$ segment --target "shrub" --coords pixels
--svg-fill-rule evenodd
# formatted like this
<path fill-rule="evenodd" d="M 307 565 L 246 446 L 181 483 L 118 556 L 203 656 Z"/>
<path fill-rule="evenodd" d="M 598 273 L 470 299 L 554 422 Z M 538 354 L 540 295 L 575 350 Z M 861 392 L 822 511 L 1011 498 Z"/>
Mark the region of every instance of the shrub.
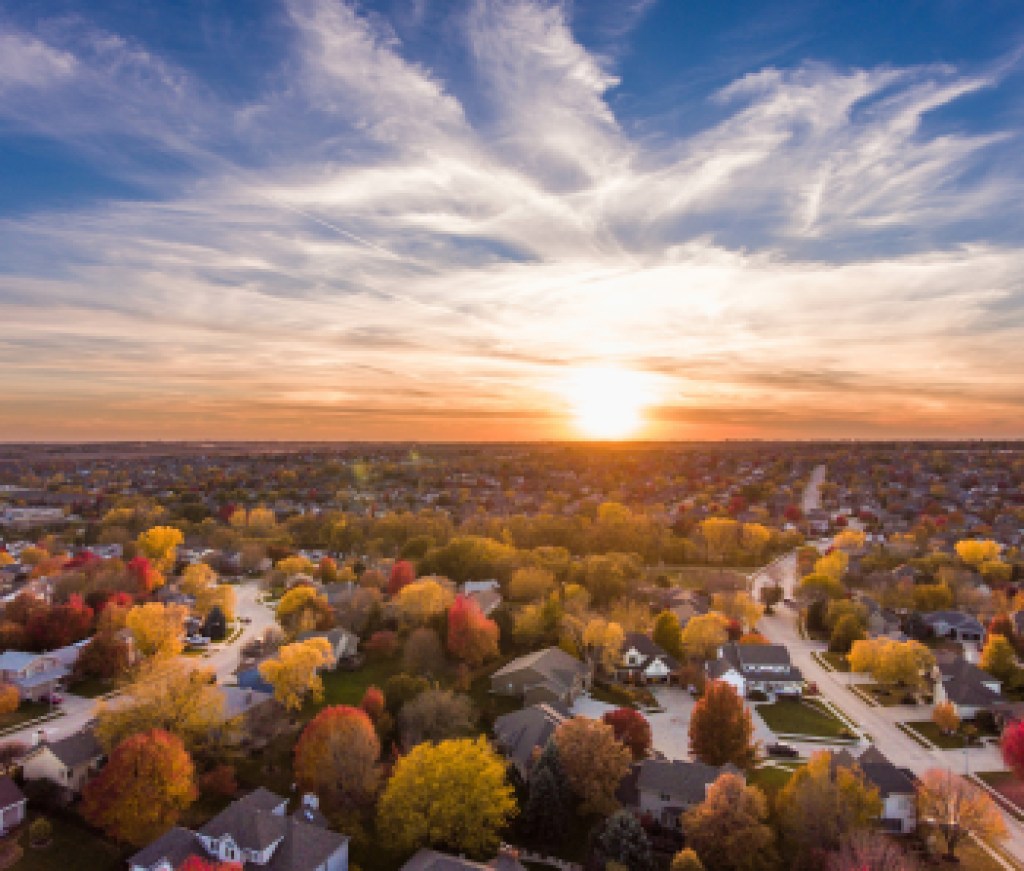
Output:
<path fill-rule="evenodd" d="M 47 819 L 40 817 L 32 822 L 29 827 L 29 837 L 30 843 L 34 846 L 41 846 L 47 844 L 51 840 L 53 832 L 52 825 Z"/>

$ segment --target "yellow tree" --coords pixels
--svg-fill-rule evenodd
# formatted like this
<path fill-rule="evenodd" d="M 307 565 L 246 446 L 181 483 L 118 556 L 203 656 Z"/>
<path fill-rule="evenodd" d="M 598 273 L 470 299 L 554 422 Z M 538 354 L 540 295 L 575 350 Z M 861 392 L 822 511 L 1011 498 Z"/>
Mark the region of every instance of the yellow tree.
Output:
<path fill-rule="evenodd" d="M 163 573 L 167 573 L 173 566 L 176 558 L 177 548 L 185 542 L 181 531 L 173 527 L 163 526 L 155 526 L 139 534 L 137 541 L 137 546 L 141 554 L 149 558 L 152 564 Z"/>
<path fill-rule="evenodd" d="M 276 526 L 276 517 L 273 510 L 262 506 L 253 508 L 248 514 L 247 526 L 254 531 L 258 533 L 263 533 L 268 532 Z"/>
<path fill-rule="evenodd" d="M 262 662 L 258 668 L 260 675 L 273 687 L 275 699 L 290 710 L 299 710 L 307 696 L 311 696 L 315 702 L 323 698 L 323 683 L 317 672 L 331 664 L 333 658 L 330 643 L 320 636 L 303 641 L 283 646 L 275 658 Z"/>
<path fill-rule="evenodd" d="M 197 563 L 188 566 L 182 574 L 180 586 L 183 593 L 197 598 L 201 592 L 214 585 L 217 581 L 217 574 L 207 563 Z"/>
<path fill-rule="evenodd" d="M 680 642 L 683 650 L 688 656 L 700 658 L 709 658 L 715 655 L 717 649 L 723 645 L 728 639 L 727 627 L 729 622 L 725 616 L 716 612 L 711 612 L 707 614 L 692 617 L 683 629 L 680 638 Z"/>
<path fill-rule="evenodd" d="M 866 536 L 862 530 L 846 529 L 836 535 L 833 541 L 835 547 L 847 552 L 858 549 L 865 544 Z"/>
<path fill-rule="evenodd" d="M 740 525 L 736 520 L 720 517 L 709 517 L 702 521 L 699 526 L 700 536 L 704 543 L 708 560 L 715 562 L 722 562 L 725 558 L 733 553 L 739 545 L 740 531 Z"/>
<path fill-rule="evenodd" d="M 741 529 L 740 542 L 743 549 L 758 557 L 762 555 L 771 540 L 771 531 L 760 523 L 744 523 Z"/>
<path fill-rule="evenodd" d="M 303 632 L 330 627 L 333 617 L 333 612 L 324 596 L 311 586 L 301 585 L 288 590 L 280 600 L 276 610 L 276 619 L 288 636 L 292 638 Z"/>
<path fill-rule="evenodd" d="M 130 735 L 152 729 L 160 729 L 176 735 L 192 750 L 206 746 L 217 739 L 226 737 L 234 724 L 227 723 L 223 695 L 215 682 L 215 674 L 210 670 L 193 668 L 179 660 L 150 660 L 142 665 L 135 680 L 112 702 L 101 701 L 97 707 L 96 738 L 108 751 Z"/>
<path fill-rule="evenodd" d="M 956 848 L 962 838 L 970 834 L 984 840 L 1000 839 L 1006 837 L 1006 828 L 1000 812 L 992 800 L 983 790 L 948 770 L 932 769 L 922 774 L 918 787 L 918 815 L 921 820 L 934 826 L 945 840 L 948 858 L 954 858 Z"/>
<path fill-rule="evenodd" d="M 625 636 L 622 627 L 617 623 L 607 621 L 596 616 L 588 622 L 583 632 L 583 645 L 602 666 L 607 669 L 613 669 L 620 656 Z"/>
<path fill-rule="evenodd" d="M 422 579 L 404 586 L 392 601 L 392 605 L 398 619 L 406 625 L 422 625 L 447 610 L 454 598 L 451 592 L 435 580 L 429 579 Z"/>
<path fill-rule="evenodd" d="M 130 608 L 126 617 L 126 626 L 131 631 L 137 651 L 144 657 L 167 657 L 179 655 L 183 647 L 184 623 L 188 611 L 180 605 L 166 605 L 156 602 L 150 602 Z"/>
<path fill-rule="evenodd" d="M 979 664 L 981 668 L 1000 681 L 1006 682 L 1017 672 L 1016 655 L 1013 647 L 1009 640 L 1002 634 L 991 634 L 981 654 Z"/>
<path fill-rule="evenodd" d="M 526 567 L 515 570 L 509 583 L 509 597 L 518 601 L 535 601 L 546 597 L 555 587 L 555 578 L 552 572 L 542 568 Z"/>
<path fill-rule="evenodd" d="M 932 714 L 932 720 L 941 731 L 948 735 L 954 733 L 959 728 L 960 722 L 960 718 L 954 705 L 949 700 L 935 705 Z"/>
<path fill-rule="evenodd" d="M 203 589 L 196 595 L 195 612 L 204 619 L 215 606 L 219 607 L 228 621 L 234 620 L 237 600 L 235 589 L 227 584 L 221 584 Z"/>
<path fill-rule="evenodd" d="M 825 576 L 839 583 L 849 563 L 849 557 L 843 550 L 835 549 L 817 560 L 814 565 L 814 573 Z"/>
<path fill-rule="evenodd" d="M 744 628 L 752 629 L 761 618 L 764 612 L 763 606 L 755 602 L 748 593 L 741 591 L 735 592 L 717 593 L 712 596 L 712 608 L 729 618 L 737 621 Z"/>
<path fill-rule="evenodd" d="M 275 569 L 289 578 L 298 575 L 303 574 L 311 576 L 315 573 L 316 568 L 310 560 L 301 556 L 296 555 L 280 559 L 275 565 Z"/>
<path fill-rule="evenodd" d="M 514 793 L 506 778 L 506 763 L 491 748 L 484 737 L 473 739 L 455 739 L 417 745 L 411 752 L 399 759 L 381 797 L 378 808 L 378 826 L 383 841 L 401 852 L 427 845 L 484 858 L 493 856 L 500 842 L 500 833 L 517 812 Z"/>
<path fill-rule="evenodd" d="M 956 553 L 964 563 L 978 569 L 984 562 L 995 560 L 999 557 L 1000 547 L 998 543 L 992 540 L 980 539 L 965 539 L 957 542 L 955 546 Z"/>

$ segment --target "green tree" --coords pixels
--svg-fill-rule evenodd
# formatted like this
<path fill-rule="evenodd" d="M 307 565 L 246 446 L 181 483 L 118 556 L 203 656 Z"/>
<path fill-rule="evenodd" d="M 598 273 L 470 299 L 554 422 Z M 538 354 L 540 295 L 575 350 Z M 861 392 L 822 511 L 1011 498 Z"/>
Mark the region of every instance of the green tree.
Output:
<path fill-rule="evenodd" d="M 682 631 L 678 617 L 674 612 L 666 610 L 659 613 L 655 621 L 652 637 L 655 643 L 675 658 L 681 659 L 683 654 L 681 638 Z"/>
<path fill-rule="evenodd" d="M 594 856 L 601 867 L 606 867 L 608 863 L 615 862 L 632 871 L 650 871 L 655 867 L 650 843 L 645 832 L 633 814 L 623 809 L 612 814 L 606 821 L 594 841 Z"/>
<path fill-rule="evenodd" d="M 829 651 L 845 654 L 849 652 L 853 643 L 858 640 L 865 638 L 865 632 L 860 622 L 854 614 L 845 614 L 836 622 L 831 634 L 829 644 Z"/>

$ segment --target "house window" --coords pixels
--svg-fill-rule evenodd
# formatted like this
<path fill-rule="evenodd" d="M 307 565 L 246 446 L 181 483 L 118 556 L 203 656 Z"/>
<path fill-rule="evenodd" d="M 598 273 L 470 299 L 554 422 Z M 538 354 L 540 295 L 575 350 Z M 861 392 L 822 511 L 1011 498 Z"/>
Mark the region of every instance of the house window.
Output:
<path fill-rule="evenodd" d="M 664 802 L 668 802 L 671 801 L 671 796 L 664 793 L 660 795 L 660 800 Z"/>

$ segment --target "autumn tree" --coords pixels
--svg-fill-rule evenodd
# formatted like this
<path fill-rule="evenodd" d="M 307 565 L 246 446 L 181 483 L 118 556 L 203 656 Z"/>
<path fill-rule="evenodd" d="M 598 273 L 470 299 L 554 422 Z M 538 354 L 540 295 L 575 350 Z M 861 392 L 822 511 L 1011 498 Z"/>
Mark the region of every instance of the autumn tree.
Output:
<path fill-rule="evenodd" d="M 139 534 L 136 544 L 140 554 L 148 558 L 157 570 L 163 573 L 170 571 L 174 565 L 178 547 L 184 543 L 184 538 L 182 532 L 174 527 L 164 526 L 155 526 Z"/>
<path fill-rule="evenodd" d="M 108 751 L 133 734 L 153 730 L 165 731 L 174 734 L 193 750 L 207 746 L 225 727 L 224 697 L 216 685 L 214 672 L 204 669 L 194 669 L 179 660 L 152 660 L 142 665 L 134 681 L 125 688 L 115 702 L 100 701 L 97 710 L 96 738 Z"/>
<path fill-rule="evenodd" d="M 303 575 L 312 577 L 315 572 L 316 568 L 312 562 L 308 558 L 297 555 L 292 555 L 283 558 L 277 561 L 274 566 L 279 578 L 289 579 L 296 578 Z"/>
<path fill-rule="evenodd" d="M 859 640 L 853 642 L 848 658 L 852 672 L 869 672 L 878 683 L 903 685 L 915 688 L 923 687 L 935 663 L 934 654 L 923 644 L 912 640 L 904 642 L 883 638 Z"/>
<path fill-rule="evenodd" d="M 807 575 L 801 579 L 797 591 L 799 596 L 804 600 L 837 599 L 842 597 L 846 592 L 842 582 L 835 578 L 825 574 L 816 572 Z"/>
<path fill-rule="evenodd" d="M 160 730 L 152 730 L 130 736 L 114 748 L 106 765 L 83 789 L 82 815 L 89 823 L 102 829 L 112 839 L 138 846 L 147 844 L 176 824 L 180 816 L 197 797 L 194 767 L 191 759 L 179 737 Z"/>
<path fill-rule="evenodd" d="M 852 614 L 845 614 L 837 620 L 832 630 L 829 641 L 829 651 L 836 653 L 847 654 L 850 650 L 853 643 L 866 637 L 865 631 L 860 621 Z"/>
<path fill-rule="evenodd" d="M 686 848 L 674 854 L 668 871 L 706 871 L 705 867 L 697 853 L 691 848 Z"/>
<path fill-rule="evenodd" d="M 105 629 L 97 632 L 86 646 L 82 648 L 72 670 L 72 680 L 95 678 L 103 680 L 111 680 L 120 676 L 127 671 L 130 663 L 130 651 L 127 642 L 112 631 Z"/>
<path fill-rule="evenodd" d="M 440 639 L 437 632 L 433 629 L 428 627 L 418 627 L 411 632 L 404 643 L 402 663 L 404 670 L 411 674 L 422 674 L 436 676 L 440 675 L 445 665 L 445 658 Z"/>
<path fill-rule="evenodd" d="M 702 696 L 693 708 L 689 729 L 690 750 L 693 756 L 708 765 L 719 766 L 730 763 L 742 768 L 750 767 L 754 760 L 755 750 L 752 743 L 753 727 L 750 714 L 742 700 L 730 684 L 721 681 L 709 681 Z"/>
<path fill-rule="evenodd" d="M 237 599 L 235 589 L 229 584 L 219 584 L 202 589 L 196 597 L 194 609 L 198 616 L 206 618 L 215 607 L 219 608 L 229 622 L 235 619 Z"/>
<path fill-rule="evenodd" d="M 949 700 L 935 705 L 932 714 L 932 720 L 944 734 L 948 735 L 954 733 L 959 728 L 960 722 L 960 718 L 954 705 Z"/>
<path fill-rule="evenodd" d="M 1000 746 L 1002 757 L 1006 765 L 1020 779 L 1024 780 L 1024 721 L 1018 720 L 1005 727 L 1000 740 Z"/>
<path fill-rule="evenodd" d="M 444 612 L 452 602 L 453 594 L 437 581 L 432 579 L 422 579 L 402 587 L 391 603 L 391 609 L 397 619 L 406 626 L 423 625 Z"/>
<path fill-rule="evenodd" d="M 477 666 L 498 655 L 499 630 L 495 622 L 484 615 L 475 599 L 461 595 L 456 597 L 448 612 L 447 619 L 448 623 L 447 640 L 449 652 L 471 666 Z"/>
<path fill-rule="evenodd" d="M 607 813 L 616 807 L 615 793 L 622 779 L 630 768 L 632 757 L 630 751 L 616 739 L 613 728 L 605 723 L 582 717 L 575 717 L 562 723 L 555 731 L 554 738 L 560 761 L 570 788 L 582 802 L 581 812 Z"/>
<path fill-rule="evenodd" d="M 707 868 L 724 871 L 768 871 L 776 867 L 777 859 L 774 834 L 767 822 L 769 811 L 767 800 L 761 790 L 754 786 L 747 786 L 741 776 L 728 772 L 720 775 L 708 789 L 704 801 L 692 807 L 683 814 L 682 823 L 688 842 L 696 851 Z"/>
<path fill-rule="evenodd" d="M 714 611 L 707 614 L 694 616 L 688 621 L 681 634 L 681 643 L 684 653 L 691 657 L 707 659 L 715 656 L 717 651 L 728 640 L 728 619 Z"/>
<path fill-rule="evenodd" d="M 203 591 L 217 583 L 217 574 L 207 563 L 199 562 L 186 567 L 181 576 L 180 587 L 183 593 L 190 596 L 196 597 Z"/>
<path fill-rule="evenodd" d="M 970 834 L 984 840 L 994 840 L 1004 838 L 1007 832 L 1002 816 L 991 798 L 980 788 L 948 770 L 930 769 L 921 776 L 918 786 L 918 814 L 920 819 L 935 826 L 945 841 L 948 858 L 952 860 L 955 856 L 956 847 L 964 837 Z"/>
<path fill-rule="evenodd" d="M 378 804 L 378 828 L 383 841 L 401 852 L 424 846 L 482 857 L 492 857 L 499 844 L 501 832 L 517 810 L 513 790 L 506 780 L 505 763 L 482 737 L 446 740 L 436 744 L 420 744 L 398 760 Z"/>
<path fill-rule="evenodd" d="M 599 663 L 602 667 L 609 671 L 613 670 L 620 658 L 625 635 L 621 626 L 617 623 L 605 620 L 599 617 L 594 617 L 587 622 L 582 632 L 582 646 L 592 661 Z"/>
<path fill-rule="evenodd" d="M 462 736 L 470 732 L 475 722 L 475 717 L 471 700 L 468 696 L 445 689 L 428 689 L 408 701 L 402 707 L 397 720 L 403 748 L 407 749 L 425 741 L 434 741 Z"/>
<path fill-rule="evenodd" d="M 259 674 L 274 688 L 274 698 L 289 710 L 300 710 L 307 696 L 318 702 L 323 698 L 323 684 L 318 672 L 332 663 L 333 653 L 329 642 L 324 637 L 314 637 L 307 640 L 286 645 L 280 648 L 275 658 L 266 660 L 258 666 Z"/>
<path fill-rule="evenodd" d="M 364 693 L 360 703 L 360 707 L 367 715 L 372 722 L 376 723 L 384 713 L 386 709 L 385 697 L 381 689 L 371 684 Z"/>
<path fill-rule="evenodd" d="M 542 568 L 532 567 L 522 567 L 513 573 L 509 583 L 509 598 L 518 601 L 535 601 L 543 599 L 555 589 L 555 577 L 552 572 Z"/>
<path fill-rule="evenodd" d="M 678 659 L 682 659 L 683 653 L 681 636 L 682 632 L 678 616 L 673 611 L 665 610 L 658 614 L 655 620 L 652 636 L 653 641 L 670 655 Z"/>
<path fill-rule="evenodd" d="M 917 865 L 904 851 L 894 838 L 881 832 L 857 831 L 844 838 L 839 850 L 828 857 L 828 871 L 916 871 Z"/>
<path fill-rule="evenodd" d="M 978 569 L 983 563 L 997 559 L 1000 553 L 1000 546 L 996 541 L 985 539 L 967 539 L 956 542 L 955 551 L 964 564 Z"/>
<path fill-rule="evenodd" d="M 712 598 L 712 609 L 739 623 L 745 628 L 752 629 L 764 614 L 764 608 L 753 600 L 748 593 L 741 591 L 731 591 L 733 592 L 716 593 Z"/>
<path fill-rule="evenodd" d="M 826 855 L 839 848 L 841 840 L 854 831 L 866 829 L 879 817 L 882 807 L 877 788 L 867 784 L 856 767 L 832 766 L 832 757 L 828 750 L 812 754 L 808 764 L 795 772 L 776 796 L 776 805 L 780 833 L 792 867 L 798 869 L 820 869 L 825 862 Z"/>
<path fill-rule="evenodd" d="M 324 708 L 307 724 L 294 748 L 294 771 L 296 780 L 302 789 L 317 794 L 330 809 L 364 807 L 372 800 L 378 788 L 380 773 L 378 765 L 380 746 L 373 724 L 364 711 L 353 707 L 340 705 Z"/>
<path fill-rule="evenodd" d="M 416 575 L 414 567 L 409 561 L 403 560 L 398 560 L 392 565 L 389 577 L 386 590 L 388 597 L 392 598 L 398 594 L 402 589 L 415 581 Z"/>
<path fill-rule="evenodd" d="M 617 739 L 629 750 L 635 760 L 640 760 L 647 756 L 652 743 L 652 736 L 650 724 L 640 711 L 627 707 L 621 707 L 604 713 L 602 721 L 611 726 Z"/>
<path fill-rule="evenodd" d="M 593 842 L 593 853 L 599 867 L 606 868 L 613 862 L 630 871 L 651 871 L 654 867 L 654 860 L 649 839 L 635 816 L 628 811 L 620 810 L 613 813 L 603 824 Z"/>
<path fill-rule="evenodd" d="M 137 651 L 144 657 L 169 657 L 179 655 L 183 647 L 184 623 L 187 614 L 186 609 L 179 605 L 167 605 L 157 602 L 149 602 L 131 608 L 127 615 L 126 622 L 127 628 L 131 631 Z"/>
<path fill-rule="evenodd" d="M 332 610 L 325 597 L 312 587 L 300 584 L 287 591 L 279 601 L 276 611 L 276 619 L 288 637 L 293 639 L 304 632 L 331 628 L 334 619 Z"/>
<path fill-rule="evenodd" d="M 0 683 L 0 715 L 10 714 L 16 711 L 20 705 L 20 692 L 16 686 L 8 682 Z"/>
<path fill-rule="evenodd" d="M 1003 635 L 996 635 L 990 636 L 982 651 L 979 661 L 980 668 L 1002 682 L 1006 682 L 1017 672 L 1016 655 L 1011 642 Z"/>

